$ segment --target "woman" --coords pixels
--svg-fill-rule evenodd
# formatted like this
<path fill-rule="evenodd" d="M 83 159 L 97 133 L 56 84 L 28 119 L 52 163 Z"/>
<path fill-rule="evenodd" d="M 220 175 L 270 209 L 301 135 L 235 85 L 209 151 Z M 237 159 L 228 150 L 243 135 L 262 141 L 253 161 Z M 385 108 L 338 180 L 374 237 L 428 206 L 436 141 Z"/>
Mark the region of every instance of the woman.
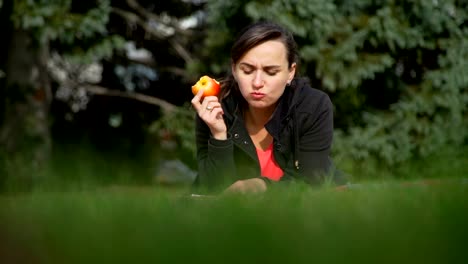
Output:
<path fill-rule="evenodd" d="M 279 25 L 269 22 L 258 22 L 246 28 L 234 43 L 231 52 L 231 74 L 221 83 L 222 88 L 219 98 L 215 96 L 202 97 L 202 90 L 190 101 L 197 112 L 196 132 L 197 155 L 199 174 L 196 182 L 202 186 L 226 186 L 228 191 L 249 192 L 265 191 L 270 183 L 295 179 L 314 184 L 322 183 L 327 176 L 331 174 L 332 164 L 329 158 L 333 133 L 333 107 L 329 98 L 324 92 L 311 88 L 305 79 L 295 77 L 298 60 L 297 46 L 291 34 Z M 342 178 L 335 175 L 330 177 L 338 184 L 342 183 Z"/>

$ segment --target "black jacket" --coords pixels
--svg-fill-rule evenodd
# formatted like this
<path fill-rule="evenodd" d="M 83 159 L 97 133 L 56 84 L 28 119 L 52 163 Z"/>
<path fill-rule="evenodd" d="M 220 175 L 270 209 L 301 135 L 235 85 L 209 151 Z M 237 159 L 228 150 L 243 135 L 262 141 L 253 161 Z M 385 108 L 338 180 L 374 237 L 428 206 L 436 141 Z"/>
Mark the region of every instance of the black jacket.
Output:
<path fill-rule="evenodd" d="M 339 174 L 331 173 L 333 168 L 330 156 L 333 134 L 333 106 L 327 94 L 319 90 L 310 87 L 304 79 L 295 79 L 290 86 L 286 88 L 272 117 L 265 127 L 273 138 L 275 160 L 285 173 L 280 181 L 296 180 L 300 179 L 312 184 L 322 183 L 325 176 L 330 176 L 333 181 L 339 184 L 343 183 L 343 179 Z M 197 185 L 206 186 L 226 185 L 231 184 L 237 180 L 260 177 L 260 167 L 255 147 L 245 127 L 241 110 L 238 103 L 233 96 L 228 96 L 222 102 L 224 113 L 224 118 L 228 131 L 228 140 L 217 140 L 211 137 L 209 128 L 198 116 L 196 120 L 196 139 L 198 168 Z"/>

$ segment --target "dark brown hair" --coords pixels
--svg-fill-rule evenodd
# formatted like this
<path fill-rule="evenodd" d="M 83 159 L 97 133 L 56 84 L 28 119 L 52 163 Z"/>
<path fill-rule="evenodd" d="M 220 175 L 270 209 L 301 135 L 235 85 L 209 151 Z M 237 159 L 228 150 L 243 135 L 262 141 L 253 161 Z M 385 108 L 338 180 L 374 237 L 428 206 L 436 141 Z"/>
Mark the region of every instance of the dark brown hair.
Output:
<path fill-rule="evenodd" d="M 291 67 L 293 63 L 298 63 L 298 54 L 297 45 L 291 33 L 280 25 L 269 21 L 262 21 L 251 24 L 242 30 L 231 48 L 231 64 L 235 64 L 251 49 L 267 41 L 274 40 L 278 40 L 284 44 L 287 52 L 288 67 Z M 242 97 L 236 82 L 231 71 L 226 78 L 222 82 L 223 89 L 221 91 L 220 98 L 223 98 L 232 92 L 236 96 Z"/>

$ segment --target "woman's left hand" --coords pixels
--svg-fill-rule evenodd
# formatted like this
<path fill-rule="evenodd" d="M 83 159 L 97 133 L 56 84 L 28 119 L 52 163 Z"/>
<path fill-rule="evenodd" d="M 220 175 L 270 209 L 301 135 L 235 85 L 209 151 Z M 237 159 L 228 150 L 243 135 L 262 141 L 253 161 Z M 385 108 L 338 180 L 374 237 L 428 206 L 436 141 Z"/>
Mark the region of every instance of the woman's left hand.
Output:
<path fill-rule="evenodd" d="M 264 180 L 263 180 L 259 178 L 254 178 L 250 179 L 244 180 L 239 180 L 234 183 L 228 187 L 225 191 L 225 193 L 261 193 L 266 191 L 267 190 L 267 186 Z"/>

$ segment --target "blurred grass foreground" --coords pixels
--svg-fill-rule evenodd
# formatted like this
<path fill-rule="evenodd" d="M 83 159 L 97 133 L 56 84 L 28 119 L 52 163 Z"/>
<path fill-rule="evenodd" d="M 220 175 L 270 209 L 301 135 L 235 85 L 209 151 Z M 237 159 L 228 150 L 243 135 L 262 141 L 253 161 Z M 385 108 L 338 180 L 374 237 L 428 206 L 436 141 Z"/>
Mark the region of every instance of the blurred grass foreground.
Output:
<path fill-rule="evenodd" d="M 468 181 L 461 179 L 454 179 L 432 184 L 402 184 L 398 182 L 387 182 L 383 184 L 357 184 L 345 189 L 327 188 L 313 189 L 299 185 L 293 185 L 279 189 L 271 188 L 267 193 L 260 195 L 193 197 L 183 192 L 171 192 L 152 189 L 116 189 L 112 188 L 63 192 L 38 191 L 27 194 L 5 195 L 0 197 L 0 263 L 427 263 L 463 263 L 466 259 L 466 246 L 468 242 Z"/>
<path fill-rule="evenodd" d="M 105 156 L 76 151 L 69 155 L 56 155 L 42 183 L 38 183 L 28 191 L 13 188 L 0 194 L 0 263 L 405 263 L 466 263 L 466 246 L 468 242 L 468 183 L 467 148 L 463 147 L 444 151 L 424 159 L 413 160 L 391 168 L 370 162 L 365 166 L 341 166 L 351 176 L 349 184 L 343 187 L 326 186 L 313 188 L 299 184 L 277 186 L 260 195 L 224 195 L 193 197 L 188 186 L 163 186 L 152 182 L 155 167 L 136 158 Z M 148 175 L 140 179 L 134 179 L 139 175 Z"/>

